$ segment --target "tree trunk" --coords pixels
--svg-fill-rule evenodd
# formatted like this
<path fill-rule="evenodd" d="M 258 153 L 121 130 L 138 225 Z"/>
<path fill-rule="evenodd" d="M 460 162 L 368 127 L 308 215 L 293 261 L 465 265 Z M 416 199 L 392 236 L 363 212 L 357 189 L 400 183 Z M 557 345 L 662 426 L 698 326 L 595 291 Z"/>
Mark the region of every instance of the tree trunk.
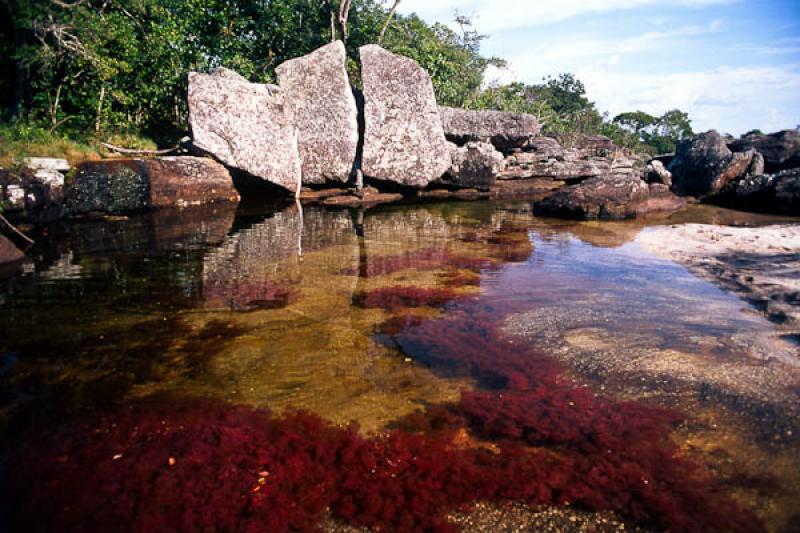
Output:
<path fill-rule="evenodd" d="M 400 0 L 395 0 L 380 31 L 379 37 L 377 43 L 377 44 L 382 45 L 385 35 L 385 33 L 395 14 L 400 3 Z"/>
<path fill-rule="evenodd" d="M 101 118 L 102 108 L 104 100 L 105 94 L 105 86 L 101 86 L 101 90 L 97 109 L 97 113 L 95 127 L 95 133 L 99 133 L 101 126 Z"/>

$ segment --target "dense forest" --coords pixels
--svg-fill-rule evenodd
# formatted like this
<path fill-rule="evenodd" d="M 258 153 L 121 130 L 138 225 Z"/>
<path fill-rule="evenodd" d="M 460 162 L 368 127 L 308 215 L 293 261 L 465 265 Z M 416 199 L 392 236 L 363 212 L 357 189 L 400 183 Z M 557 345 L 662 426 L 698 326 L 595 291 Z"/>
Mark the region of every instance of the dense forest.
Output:
<path fill-rule="evenodd" d="M 87 142 L 124 136 L 130 144 L 149 138 L 160 146 L 172 145 L 187 133 L 186 93 L 187 73 L 225 66 L 256 82 L 274 82 L 274 68 L 287 59 L 303 55 L 334 39 L 344 39 L 348 54 L 348 71 L 355 86 L 359 85 L 358 47 L 375 42 L 390 50 L 413 58 L 431 73 L 440 105 L 530 112 L 541 119 L 545 133 L 565 135 L 587 133 L 606 134 L 622 146 L 654 153 L 672 151 L 676 141 L 692 133 L 689 117 L 681 110 L 671 110 L 658 117 L 637 110 L 611 118 L 588 99 L 583 84 L 573 74 L 563 73 L 534 84 L 484 85 L 484 73 L 489 65 L 504 67 L 503 59 L 483 57 L 480 49 L 483 38 L 466 17 L 457 16 L 452 26 L 426 23 L 417 16 L 397 13 L 399 0 L 0 0 L 0 148 L 19 140 L 78 139 Z"/>

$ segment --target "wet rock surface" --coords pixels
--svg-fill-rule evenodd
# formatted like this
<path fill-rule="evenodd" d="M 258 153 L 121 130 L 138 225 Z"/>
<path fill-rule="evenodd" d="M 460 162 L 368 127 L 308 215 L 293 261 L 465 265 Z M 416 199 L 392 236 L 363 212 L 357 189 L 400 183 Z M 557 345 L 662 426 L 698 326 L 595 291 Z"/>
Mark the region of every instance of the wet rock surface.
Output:
<path fill-rule="evenodd" d="M 66 200 L 66 208 L 72 215 L 95 211 L 113 213 L 120 213 L 158 207 L 181 207 L 216 202 L 237 202 L 239 198 L 229 172 L 220 164 L 209 158 L 193 157 L 164 157 L 152 159 L 107 160 L 80 163 Z"/>
<path fill-rule="evenodd" d="M 25 254 L 20 250 L 8 239 L 2 235 L 0 235 L 0 265 L 6 265 L 12 263 L 16 263 L 25 259 Z"/>
<path fill-rule="evenodd" d="M 283 92 L 276 86 L 251 83 L 231 70 L 220 68 L 210 74 L 190 73 L 188 97 L 189 121 L 193 137 L 193 146 L 198 150 L 209 153 L 227 165 L 236 168 L 293 192 L 298 189 L 301 182 L 301 168 L 296 129 L 292 123 Z"/>
<path fill-rule="evenodd" d="M 537 136 L 541 128 L 537 118 L 532 115 L 524 113 L 514 113 L 489 110 L 477 111 L 440 106 L 439 107 L 445 134 L 449 140 L 461 146 L 471 142 L 481 142 L 490 143 L 501 152 L 521 147 L 533 137 Z"/>
<path fill-rule="evenodd" d="M 368 45 L 360 48 L 365 104 L 364 108 L 365 122 L 364 145 L 362 168 L 365 175 L 369 177 L 394 182 L 408 187 L 423 188 L 446 173 L 451 164 L 450 147 L 446 140 L 430 77 L 427 72 L 411 59 L 391 53 L 376 45 Z"/>
<path fill-rule="evenodd" d="M 678 143 L 675 156 L 669 164 L 668 169 L 672 174 L 673 188 L 678 194 L 704 197 L 718 193 L 729 183 L 744 177 L 755 154 L 753 150 L 737 153 L 732 152 L 725 143 L 721 135 L 714 129 Z"/>
<path fill-rule="evenodd" d="M 297 129 L 298 147 L 302 170 L 303 184 L 321 184 L 328 181 L 347 182 L 350 177 L 355 163 L 357 146 L 359 139 L 356 103 L 345 68 L 345 48 L 340 40 L 320 48 L 305 56 L 287 61 L 278 66 L 276 70 L 280 87 L 283 91 L 285 103 L 290 111 L 293 123 Z"/>
<path fill-rule="evenodd" d="M 535 210 L 539 215 L 587 220 L 598 219 L 626 219 L 658 212 L 673 212 L 686 204 L 676 198 L 664 184 L 649 184 L 634 176 L 602 176 L 589 179 L 579 184 L 566 187 L 535 203 Z"/>

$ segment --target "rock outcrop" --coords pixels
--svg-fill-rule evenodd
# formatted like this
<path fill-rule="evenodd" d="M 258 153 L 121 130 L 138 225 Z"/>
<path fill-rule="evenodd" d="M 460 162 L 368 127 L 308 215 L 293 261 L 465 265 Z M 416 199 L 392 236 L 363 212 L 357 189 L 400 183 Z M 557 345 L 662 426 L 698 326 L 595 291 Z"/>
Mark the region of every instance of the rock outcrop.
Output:
<path fill-rule="evenodd" d="M 297 130 L 298 146 L 304 184 L 322 184 L 328 181 L 347 182 L 353 171 L 359 137 L 356 103 L 345 68 L 346 53 L 343 41 L 336 41 L 320 48 L 305 56 L 283 62 L 276 70 L 280 87 L 283 91 L 285 103 L 290 111 L 293 123 Z"/>
<path fill-rule="evenodd" d="M 672 195 L 664 184 L 649 184 L 634 176 L 603 176 L 592 178 L 575 185 L 563 188 L 544 199 L 534 204 L 534 210 L 539 215 L 588 220 L 599 219 L 628 219 L 654 212 L 675 211 L 686 203 Z"/>
<path fill-rule="evenodd" d="M 729 148 L 734 152 L 746 152 L 753 149 L 763 155 L 765 162 L 765 172 L 772 173 L 800 166 L 800 130 L 785 130 L 767 135 L 750 135 L 729 143 Z"/>
<path fill-rule="evenodd" d="M 705 197 L 718 193 L 729 183 L 744 177 L 755 153 L 752 149 L 741 153 L 731 152 L 720 134 L 716 130 L 711 130 L 680 142 L 677 147 L 675 156 L 669 165 L 668 170 L 672 173 L 673 185 L 673 190 L 679 194 L 695 196 L 700 198 Z"/>
<path fill-rule="evenodd" d="M 441 106 L 439 109 L 446 138 L 460 146 L 470 142 L 481 142 L 490 143 L 499 150 L 504 151 L 522 147 L 528 140 L 538 135 L 541 128 L 537 118 L 532 115 L 524 113 L 514 113 L 490 110 L 476 111 Z"/>
<path fill-rule="evenodd" d="M 493 185 L 506 165 L 502 154 L 491 144 L 483 142 L 470 142 L 460 147 L 453 147 L 451 167 L 441 181 L 444 184 L 461 188 L 472 188 L 480 190 L 488 190 Z"/>
<path fill-rule="evenodd" d="M 193 146 L 197 149 L 212 155 L 227 165 L 295 192 L 301 185 L 301 167 L 297 143 L 297 134 L 282 92 L 278 86 L 251 83 L 234 72 L 224 68 L 219 68 L 210 74 L 190 73 L 188 94 L 189 120 L 193 136 Z"/>
<path fill-rule="evenodd" d="M 616 147 L 610 139 L 600 136 L 581 136 L 571 142 L 569 147 L 565 147 L 556 139 L 548 137 L 537 137 L 529 139 L 521 150 L 508 155 L 506 159 L 506 167 L 500 179 L 521 179 L 544 178 L 564 182 L 576 182 L 593 177 L 613 175 L 618 176 L 627 175 L 639 177 L 642 171 L 637 168 L 637 163 L 630 154 Z"/>
<path fill-rule="evenodd" d="M 2 235 L 0 235 L 0 266 L 3 266 L 23 261 L 26 257 L 24 253 L 20 250 L 8 239 Z"/>
<path fill-rule="evenodd" d="M 129 212 L 154 207 L 182 207 L 220 201 L 238 201 L 239 196 L 234 188 L 230 174 L 222 165 L 208 158 L 190 157 L 165 157 L 145 160 L 140 159 L 93 161 L 78 164 L 75 180 L 66 199 L 66 208 L 72 215 L 94 211 L 113 213 Z"/>
<path fill-rule="evenodd" d="M 765 174 L 754 176 L 750 176 L 729 186 L 724 192 L 721 199 L 723 203 L 730 204 L 735 207 L 755 211 L 780 213 L 792 215 L 800 215 L 800 167 L 779 172 L 774 174 Z"/>
<path fill-rule="evenodd" d="M 362 170 L 367 177 L 394 182 L 409 187 L 422 188 L 444 175 L 451 165 L 450 148 L 446 140 L 430 77 L 427 72 L 411 59 L 391 53 L 376 45 L 368 45 L 360 48 L 360 52 L 365 104 L 364 109 L 365 126 Z"/>

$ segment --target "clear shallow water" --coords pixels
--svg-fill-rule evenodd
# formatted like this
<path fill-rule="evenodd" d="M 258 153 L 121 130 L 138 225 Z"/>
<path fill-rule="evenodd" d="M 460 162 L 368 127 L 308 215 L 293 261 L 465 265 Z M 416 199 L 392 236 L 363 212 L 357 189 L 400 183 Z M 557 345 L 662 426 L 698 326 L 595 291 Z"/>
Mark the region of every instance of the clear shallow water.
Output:
<path fill-rule="evenodd" d="M 169 417 L 171 404 L 213 413 L 236 412 L 246 420 L 259 420 L 259 411 L 238 413 L 239 406 L 268 409 L 277 414 L 301 408 L 339 427 L 357 421 L 360 434 L 375 439 L 399 425 L 406 434 L 434 435 L 432 422 L 410 424 L 408 416 L 451 405 L 450 446 L 467 449 L 524 444 L 529 454 L 546 450 L 574 466 L 508 480 L 523 485 L 565 474 L 588 474 L 573 463 L 583 457 L 596 463 L 591 446 L 623 428 L 633 428 L 650 411 L 628 413 L 614 402 L 633 401 L 635 406 L 667 408 L 685 417 L 653 441 L 650 429 L 631 430 L 630 443 L 609 442 L 629 464 L 670 474 L 658 482 L 665 493 L 672 484 L 713 481 L 723 496 L 759 516 L 769 530 L 790 530 L 800 491 L 797 416 L 800 382 L 795 346 L 779 338 L 775 327 L 737 298 L 693 276 L 680 266 L 651 256 L 630 243 L 639 231 L 647 231 L 641 223 L 569 223 L 534 219 L 527 204 L 475 202 L 380 208 L 366 212 L 288 207 L 269 211 L 225 208 L 154 213 L 121 220 L 48 228 L 53 246 L 34 250 L 36 261 L 22 276 L 3 283 L 0 299 L 0 401 L 6 457 L 20 458 L 51 437 L 71 451 L 30 465 L 30 477 L 46 472 L 64 483 L 30 492 L 61 506 L 34 518 L 44 524 L 74 524 L 62 508 L 91 509 L 97 502 L 73 502 L 64 494 L 75 482 L 56 459 L 79 456 L 81 464 L 118 455 L 111 440 L 106 450 L 74 428 L 109 416 L 123 427 L 146 427 L 150 412 Z M 519 499 L 547 505 L 572 501 L 582 510 L 613 509 L 621 518 L 656 529 L 692 529 L 691 516 L 708 504 L 680 491 L 680 504 L 667 504 L 620 481 L 609 488 L 602 479 L 621 475 L 621 463 L 611 462 L 605 475 L 577 491 L 550 487 L 564 497 L 491 492 L 499 500 Z M 403 528 L 400 511 L 349 511 L 345 504 L 324 500 L 337 523 Z M 762 223 L 769 219 L 698 207 L 670 222 Z M 519 411 L 532 419 L 510 432 L 490 425 L 488 415 L 465 404 L 461 391 L 471 391 L 502 420 Z M 133 484 L 108 491 L 112 500 L 133 490 L 143 502 L 148 483 L 127 473 Z M 14 467 L 4 490 L 26 493 L 25 468 Z M 562 427 L 544 433 L 540 412 L 565 420 L 566 428 L 582 428 L 575 436 Z M 694 460 L 709 474 L 702 481 L 683 474 L 682 460 Z M 412 513 L 411 524 L 424 525 L 434 511 Z M 130 516 L 139 527 L 148 523 L 141 505 Z M 617 501 L 600 501 L 593 492 L 620 492 Z M 217 461 L 244 451 L 218 446 Z M 242 526 L 255 511 L 230 510 Z M 547 411 L 563 400 L 582 411 Z M 130 420 L 129 405 L 145 405 L 139 419 Z M 431 496 L 421 489 L 403 488 L 408 498 Z M 185 500 L 174 507 L 184 509 L 211 503 Z M 504 450 L 498 457 L 529 457 Z M 114 463 L 102 475 L 114 479 Z M 452 501 L 430 504 L 449 510 Z M 182 413 L 185 426 L 197 420 Z"/>

